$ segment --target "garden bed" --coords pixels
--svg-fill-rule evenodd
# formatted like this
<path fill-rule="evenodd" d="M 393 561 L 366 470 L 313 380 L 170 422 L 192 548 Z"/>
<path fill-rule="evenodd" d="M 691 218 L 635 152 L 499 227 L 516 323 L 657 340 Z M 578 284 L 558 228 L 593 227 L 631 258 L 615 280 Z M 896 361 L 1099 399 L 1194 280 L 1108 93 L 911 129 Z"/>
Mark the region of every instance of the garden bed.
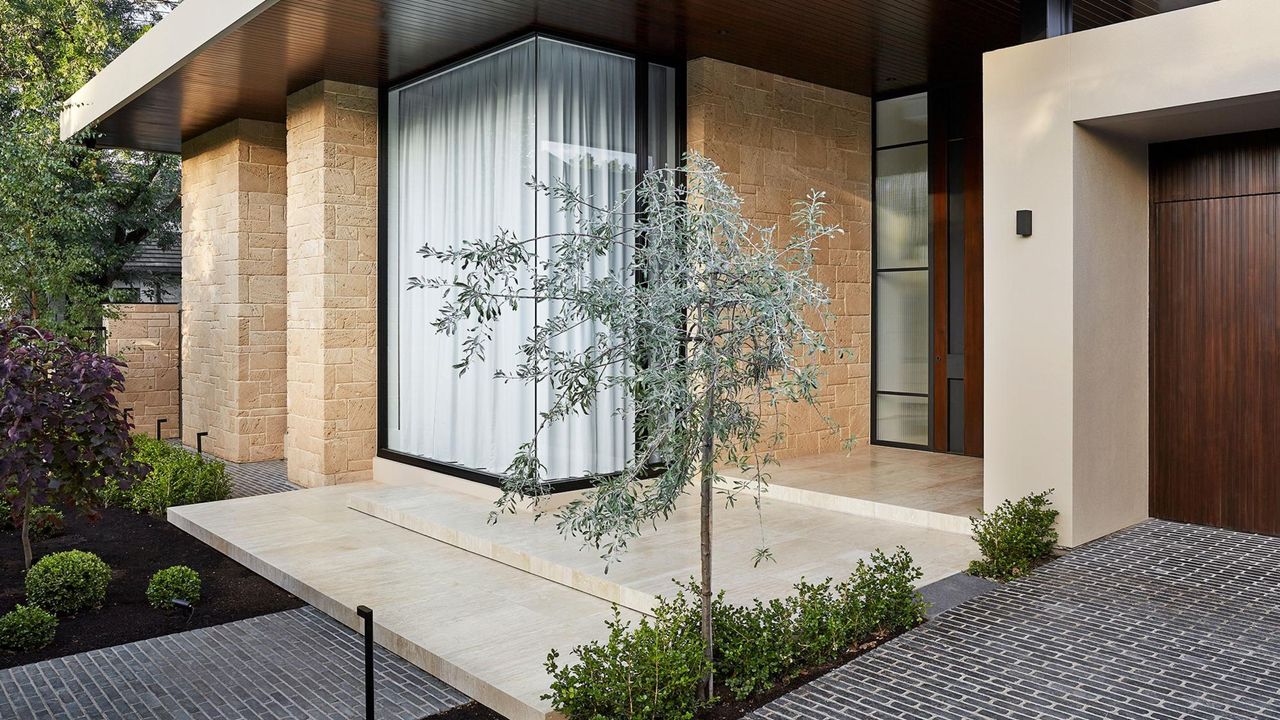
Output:
<path fill-rule="evenodd" d="M 892 639 L 892 637 L 876 642 L 869 642 L 858 648 L 857 652 L 849 652 L 836 661 L 812 670 L 750 698 L 738 701 L 726 700 L 696 714 L 696 720 L 739 720 L 749 715 L 756 710 L 846 664 L 862 654 Z M 424 720 L 502 720 L 502 716 L 477 703 L 473 702 L 436 715 Z"/>
<path fill-rule="evenodd" d="M 78 514 L 67 511 L 64 533 L 33 544 L 34 560 L 56 551 L 76 549 L 94 552 L 112 567 L 112 579 L 103 608 L 83 611 L 74 617 L 60 618 L 54 642 L 39 650 L 14 654 L 0 654 L 0 669 L 242 619 L 303 606 L 302 601 L 160 518 L 117 508 L 106 508 L 94 524 Z M 187 565 L 198 572 L 202 581 L 201 599 L 192 614 L 158 611 L 148 606 L 145 591 L 152 573 L 171 565 Z M 0 614 L 24 600 L 24 574 L 20 541 L 17 531 L 0 531 Z"/>

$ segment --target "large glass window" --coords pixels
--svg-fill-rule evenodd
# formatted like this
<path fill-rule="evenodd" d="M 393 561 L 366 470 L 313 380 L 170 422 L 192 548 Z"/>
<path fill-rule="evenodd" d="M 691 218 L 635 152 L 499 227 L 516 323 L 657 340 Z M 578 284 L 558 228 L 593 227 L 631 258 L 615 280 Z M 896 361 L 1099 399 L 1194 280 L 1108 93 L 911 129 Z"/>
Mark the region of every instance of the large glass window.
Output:
<path fill-rule="evenodd" d="M 674 163 L 674 75 L 670 67 L 648 66 L 646 94 L 650 99 L 643 140 L 637 114 L 637 61 L 632 58 L 538 36 L 391 91 L 388 96 L 388 198 L 386 278 L 387 449 L 426 459 L 499 474 L 534 432 L 538 409 L 551 403 L 553 388 L 495 380 L 494 371 L 515 369 L 518 346 L 548 307 L 527 302 L 496 326 L 484 363 L 459 376 L 453 365 L 463 356 L 458 338 L 437 334 L 431 326 L 442 301 L 440 291 L 407 289 L 407 277 L 448 273 L 416 253 L 425 244 L 441 248 L 508 229 L 521 237 L 545 236 L 571 229 L 555 203 L 526 185 L 532 178 L 545 183 L 566 182 L 604 203 L 615 201 L 649 165 Z M 553 479 L 619 470 L 635 449 L 632 423 L 615 390 L 599 397 L 594 414 L 567 420 L 540 435 L 539 457 Z M 567 351 L 608 329 L 583 325 L 576 336 L 564 337 Z M 599 277 L 618 271 L 627 257 L 601 258 L 593 270 Z M 549 239 L 537 247 L 538 257 L 550 257 L 557 249 Z M 643 159 L 636 154 L 640 141 L 648 148 Z"/>
<path fill-rule="evenodd" d="M 875 368 L 874 437 L 876 441 L 925 446 L 929 440 L 929 397 L 930 317 L 929 308 L 930 238 L 927 94 L 918 94 L 876 102 L 875 254 L 874 307 L 875 330 L 873 344 Z"/>

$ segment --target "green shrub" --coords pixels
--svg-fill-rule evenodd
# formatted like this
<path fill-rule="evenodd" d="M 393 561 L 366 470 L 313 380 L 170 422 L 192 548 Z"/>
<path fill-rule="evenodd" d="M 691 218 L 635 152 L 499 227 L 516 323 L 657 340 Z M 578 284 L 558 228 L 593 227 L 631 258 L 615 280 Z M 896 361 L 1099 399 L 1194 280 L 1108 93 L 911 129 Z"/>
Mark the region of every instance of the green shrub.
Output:
<path fill-rule="evenodd" d="M 38 541 L 54 537 L 62 533 L 65 520 L 62 512 L 47 505 L 39 505 L 31 508 L 28 520 L 29 528 L 29 535 L 32 541 Z"/>
<path fill-rule="evenodd" d="M 48 505 L 36 505 L 31 507 L 29 519 L 29 537 L 34 542 L 54 537 L 62 533 L 64 526 L 65 519 L 62 512 Z M 20 518 L 14 521 L 12 503 L 8 499 L 0 498 L 0 522 L 3 526 L 16 531 L 21 529 L 21 523 Z"/>
<path fill-rule="evenodd" d="M 94 553 L 72 550 L 47 555 L 34 564 L 27 573 L 25 585 L 29 602 L 56 614 L 72 614 L 82 609 L 99 607 L 105 599 L 107 586 L 111 578 L 111 568 Z"/>
<path fill-rule="evenodd" d="M 129 508 L 129 492 L 121 488 L 118 480 L 112 478 L 106 480 L 98 495 L 100 506 L 110 507 Z"/>
<path fill-rule="evenodd" d="M 57 625 L 57 618 L 49 612 L 36 606 L 18 604 L 14 609 L 0 617 L 0 650 L 8 652 L 21 652 L 39 649 L 48 645 L 54 638 Z"/>
<path fill-rule="evenodd" d="M 608 623 L 609 637 L 605 642 L 593 642 L 573 648 L 577 663 L 561 666 L 558 652 L 552 651 L 546 660 L 546 669 L 553 679 L 550 693 L 545 696 L 556 710 L 573 720 L 690 720 L 702 706 L 698 699 L 698 687 L 707 667 L 696 606 L 682 590 L 674 598 L 661 600 L 652 619 L 643 617 L 636 626 L 623 620 L 615 605 L 613 620 Z"/>
<path fill-rule="evenodd" d="M 742 699 L 766 690 L 790 673 L 795 664 L 795 652 L 791 628 L 791 608 L 784 600 L 775 599 L 766 604 L 758 600 L 749 606 L 737 606 L 725 602 L 721 592 L 713 604 L 713 636 L 715 644 L 715 664 L 718 686 L 736 699 Z"/>
<path fill-rule="evenodd" d="M 222 463 L 207 460 L 180 447 L 143 435 L 135 435 L 135 459 L 149 467 L 146 476 L 133 484 L 127 491 L 127 506 L 139 512 L 146 512 L 159 515 L 172 506 L 182 505 L 226 499 L 231 494 L 231 485 Z"/>
<path fill-rule="evenodd" d="M 852 635 L 859 638 L 888 636 L 915 627 L 924 621 L 927 605 L 914 585 L 924 576 L 922 570 L 915 565 L 909 553 L 900 546 L 892 556 L 886 556 L 880 549 L 873 552 L 869 562 L 860 561 L 850 579 L 839 589 L 846 602 L 860 603 L 859 623 L 852 629 Z"/>
<path fill-rule="evenodd" d="M 968 570 L 970 574 L 993 579 L 1002 582 L 1025 575 L 1035 563 L 1050 556 L 1058 541 L 1058 534 L 1053 526 L 1059 512 L 1050 507 L 1051 490 L 1023 497 L 1014 503 L 1006 499 L 993 512 L 971 519 L 974 538 L 984 558 L 972 562 Z"/>
<path fill-rule="evenodd" d="M 740 700 L 757 694 L 806 671 L 832 663 L 866 642 L 913 627 L 923 621 L 926 605 L 913 585 L 923 574 L 903 548 L 888 556 L 877 550 L 868 561 L 860 561 L 850 577 L 843 582 L 797 583 L 791 596 L 739 607 L 727 602 L 721 592 L 712 604 L 716 691 Z M 554 679 L 549 697 L 555 708 L 572 720 L 597 720 L 601 718 L 689 718 L 702 707 L 697 700 L 698 685 L 705 668 L 696 601 L 700 587 L 692 581 L 682 585 L 674 599 L 661 602 L 655 621 L 642 620 L 635 628 L 615 614 L 608 641 L 576 647 L 577 664 L 560 666 L 557 652 L 549 656 L 546 667 Z"/>
<path fill-rule="evenodd" d="M 890 557 L 877 549 L 868 561 L 860 561 L 848 579 L 836 585 L 829 579 L 820 583 L 798 582 L 792 595 L 766 604 L 758 601 L 749 606 L 731 606 L 719 598 L 712 608 L 715 622 L 715 665 L 718 685 L 736 699 L 743 699 L 814 668 L 832 663 L 863 643 L 914 627 L 924 620 L 926 605 L 914 585 L 923 575 L 906 550 L 901 547 Z"/>
<path fill-rule="evenodd" d="M 179 565 L 159 570 L 150 579 L 146 592 L 146 596 L 150 605 L 158 609 L 171 609 L 174 600 L 182 600 L 193 605 L 200 599 L 201 581 L 197 572 L 187 566 Z"/>

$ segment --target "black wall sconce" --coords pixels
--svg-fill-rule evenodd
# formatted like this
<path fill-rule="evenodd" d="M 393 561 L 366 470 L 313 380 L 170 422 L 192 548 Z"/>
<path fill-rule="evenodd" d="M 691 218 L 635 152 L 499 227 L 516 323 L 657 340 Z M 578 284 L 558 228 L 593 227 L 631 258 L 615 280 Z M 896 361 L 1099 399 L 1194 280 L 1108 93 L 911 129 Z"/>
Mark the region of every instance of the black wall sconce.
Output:
<path fill-rule="evenodd" d="M 1032 234 L 1032 210 L 1018 210 L 1016 213 L 1016 233 L 1021 237 L 1030 237 Z"/>

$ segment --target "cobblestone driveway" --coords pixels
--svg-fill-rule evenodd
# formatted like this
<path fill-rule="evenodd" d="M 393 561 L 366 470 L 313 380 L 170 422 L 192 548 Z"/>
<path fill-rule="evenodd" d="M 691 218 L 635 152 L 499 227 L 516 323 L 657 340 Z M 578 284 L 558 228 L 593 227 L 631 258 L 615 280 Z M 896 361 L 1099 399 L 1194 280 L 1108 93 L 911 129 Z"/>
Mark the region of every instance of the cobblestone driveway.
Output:
<path fill-rule="evenodd" d="M 755 712 L 753 720 L 847 719 L 1038 718 L 1251 719 L 1280 718 L 1280 539 L 1152 520 L 1081 548 L 1025 579 L 990 592 Z"/>
<path fill-rule="evenodd" d="M 310 606 L 231 623 L 73 655 L 0 671 L 0 718 L 31 720 L 286 720 L 334 720 L 363 718 L 363 638 Z M 468 702 L 468 698 L 378 646 L 377 651 L 377 717 L 381 720 L 416 720 Z"/>

